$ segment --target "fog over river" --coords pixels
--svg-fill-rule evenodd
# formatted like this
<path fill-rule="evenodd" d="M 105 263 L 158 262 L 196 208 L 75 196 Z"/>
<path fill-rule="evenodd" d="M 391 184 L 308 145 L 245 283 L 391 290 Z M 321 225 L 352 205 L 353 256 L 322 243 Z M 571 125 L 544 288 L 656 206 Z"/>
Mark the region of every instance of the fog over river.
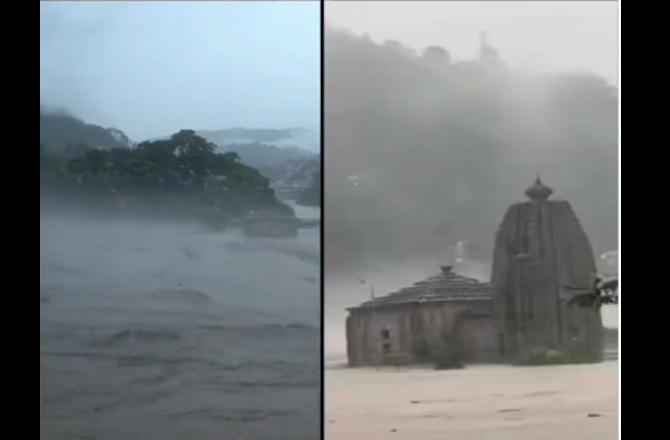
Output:
<path fill-rule="evenodd" d="M 238 231 L 214 233 L 195 224 L 120 220 L 102 220 L 42 212 L 40 262 L 40 400 L 41 438 L 58 439 L 295 439 L 316 439 L 319 434 L 319 284 L 319 229 L 302 229 L 296 240 L 247 239 Z M 298 209 L 300 217 L 316 218 L 319 210 Z"/>

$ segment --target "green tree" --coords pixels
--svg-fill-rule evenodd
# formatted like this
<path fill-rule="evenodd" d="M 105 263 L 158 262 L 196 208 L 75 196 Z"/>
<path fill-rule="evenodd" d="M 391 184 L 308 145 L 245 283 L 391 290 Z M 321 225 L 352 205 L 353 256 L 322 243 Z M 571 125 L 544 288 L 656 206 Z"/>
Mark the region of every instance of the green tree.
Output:
<path fill-rule="evenodd" d="M 272 210 L 292 215 L 291 208 L 280 202 L 270 188 L 269 180 L 256 169 L 242 163 L 236 152 L 216 153 L 216 146 L 198 135 L 192 130 L 182 130 L 168 139 L 142 142 L 133 148 L 95 149 L 82 145 L 78 148 L 83 154 L 72 157 L 64 155 L 57 159 L 41 144 L 40 150 L 42 181 L 53 180 L 61 167 L 63 181 L 71 183 L 68 190 L 81 195 L 82 190 L 100 200 L 121 195 L 126 199 L 135 200 L 144 205 L 167 204 L 173 206 L 173 210 L 185 210 L 198 213 L 199 208 L 215 208 L 225 217 L 245 216 L 251 210 Z"/>

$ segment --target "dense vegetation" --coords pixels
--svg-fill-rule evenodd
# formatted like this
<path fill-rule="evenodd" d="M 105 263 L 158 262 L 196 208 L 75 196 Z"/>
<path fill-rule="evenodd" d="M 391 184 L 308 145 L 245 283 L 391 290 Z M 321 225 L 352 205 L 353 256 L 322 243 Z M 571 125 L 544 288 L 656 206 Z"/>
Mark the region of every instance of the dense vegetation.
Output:
<path fill-rule="evenodd" d="M 589 290 L 577 289 L 582 291 L 574 295 L 568 303 L 569 304 L 587 308 L 591 308 L 599 310 L 605 305 L 618 305 L 618 280 L 617 278 L 606 280 L 596 277 L 593 287 Z"/>
<path fill-rule="evenodd" d="M 326 53 L 328 80 L 325 103 L 326 139 L 325 211 L 328 217 L 326 256 L 330 270 L 364 270 L 367 263 L 378 264 L 384 257 L 411 261 L 417 257 L 443 258 L 445 250 L 459 239 L 467 242 L 484 258 L 490 258 L 496 228 L 510 204 L 526 200 L 523 192 L 540 172 L 544 182 L 556 190 L 553 199 L 566 199 L 572 204 L 598 253 L 618 248 L 617 218 L 618 206 L 617 91 L 605 79 L 589 74 L 536 74 L 506 66 L 503 59 L 478 58 L 455 62 L 443 48 L 431 48 L 420 54 L 393 42 L 384 44 L 339 31 L 327 30 Z"/>
<path fill-rule="evenodd" d="M 103 149 L 90 147 L 86 145 L 71 145 L 64 154 L 55 153 L 41 144 L 40 154 L 41 185 L 43 198 L 80 204 L 84 206 L 116 212 L 120 211 L 143 212 L 159 215 L 182 216 L 197 215 L 224 223 L 229 220 L 246 217 L 250 211 L 273 211 L 288 215 L 293 215 L 292 209 L 278 201 L 269 185 L 269 181 L 256 169 L 242 163 L 235 152 L 217 153 L 214 144 L 195 134 L 194 130 L 183 130 L 164 140 L 142 142 L 134 147 Z"/>

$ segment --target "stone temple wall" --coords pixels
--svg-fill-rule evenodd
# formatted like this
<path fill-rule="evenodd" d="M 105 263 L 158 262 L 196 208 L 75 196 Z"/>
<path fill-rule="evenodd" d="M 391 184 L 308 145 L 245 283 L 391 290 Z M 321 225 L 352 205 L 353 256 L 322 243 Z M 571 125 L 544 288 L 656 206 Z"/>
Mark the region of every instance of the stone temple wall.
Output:
<path fill-rule="evenodd" d="M 500 360 L 496 327 L 490 300 L 475 304 L 468 304 L 453 302 L 442 302 L 431 304 L 405 304 L 392 307 L 359 309 L 352 311 L 346 321 L 347 343 L 347 351 L 350 366 L 362 366 L 432 362 L 439 353 L 446 349 L 456 349 L 462 361 L 466 363 L 477 363 L 496 362 Z"/>

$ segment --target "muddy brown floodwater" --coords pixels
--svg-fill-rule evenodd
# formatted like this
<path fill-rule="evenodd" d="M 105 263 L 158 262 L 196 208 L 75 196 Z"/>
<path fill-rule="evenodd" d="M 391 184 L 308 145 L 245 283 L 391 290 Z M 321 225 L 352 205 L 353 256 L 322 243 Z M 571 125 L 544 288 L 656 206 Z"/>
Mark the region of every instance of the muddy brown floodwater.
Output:
<path fill-rule="evenodd" d="M 42 439 L 129 439 L 156 440 L 185 439 L 318 439 L 320 430 L 319 262 L 304 255 L 318 255 L 319 229 L 303 230 L 296 240 L 246 240 L 235 232 L 214 234 L 194 226 L 125 221 L 108 222 L 43 215 L 41 223 L 40 360 L 40 430 Z"/>

